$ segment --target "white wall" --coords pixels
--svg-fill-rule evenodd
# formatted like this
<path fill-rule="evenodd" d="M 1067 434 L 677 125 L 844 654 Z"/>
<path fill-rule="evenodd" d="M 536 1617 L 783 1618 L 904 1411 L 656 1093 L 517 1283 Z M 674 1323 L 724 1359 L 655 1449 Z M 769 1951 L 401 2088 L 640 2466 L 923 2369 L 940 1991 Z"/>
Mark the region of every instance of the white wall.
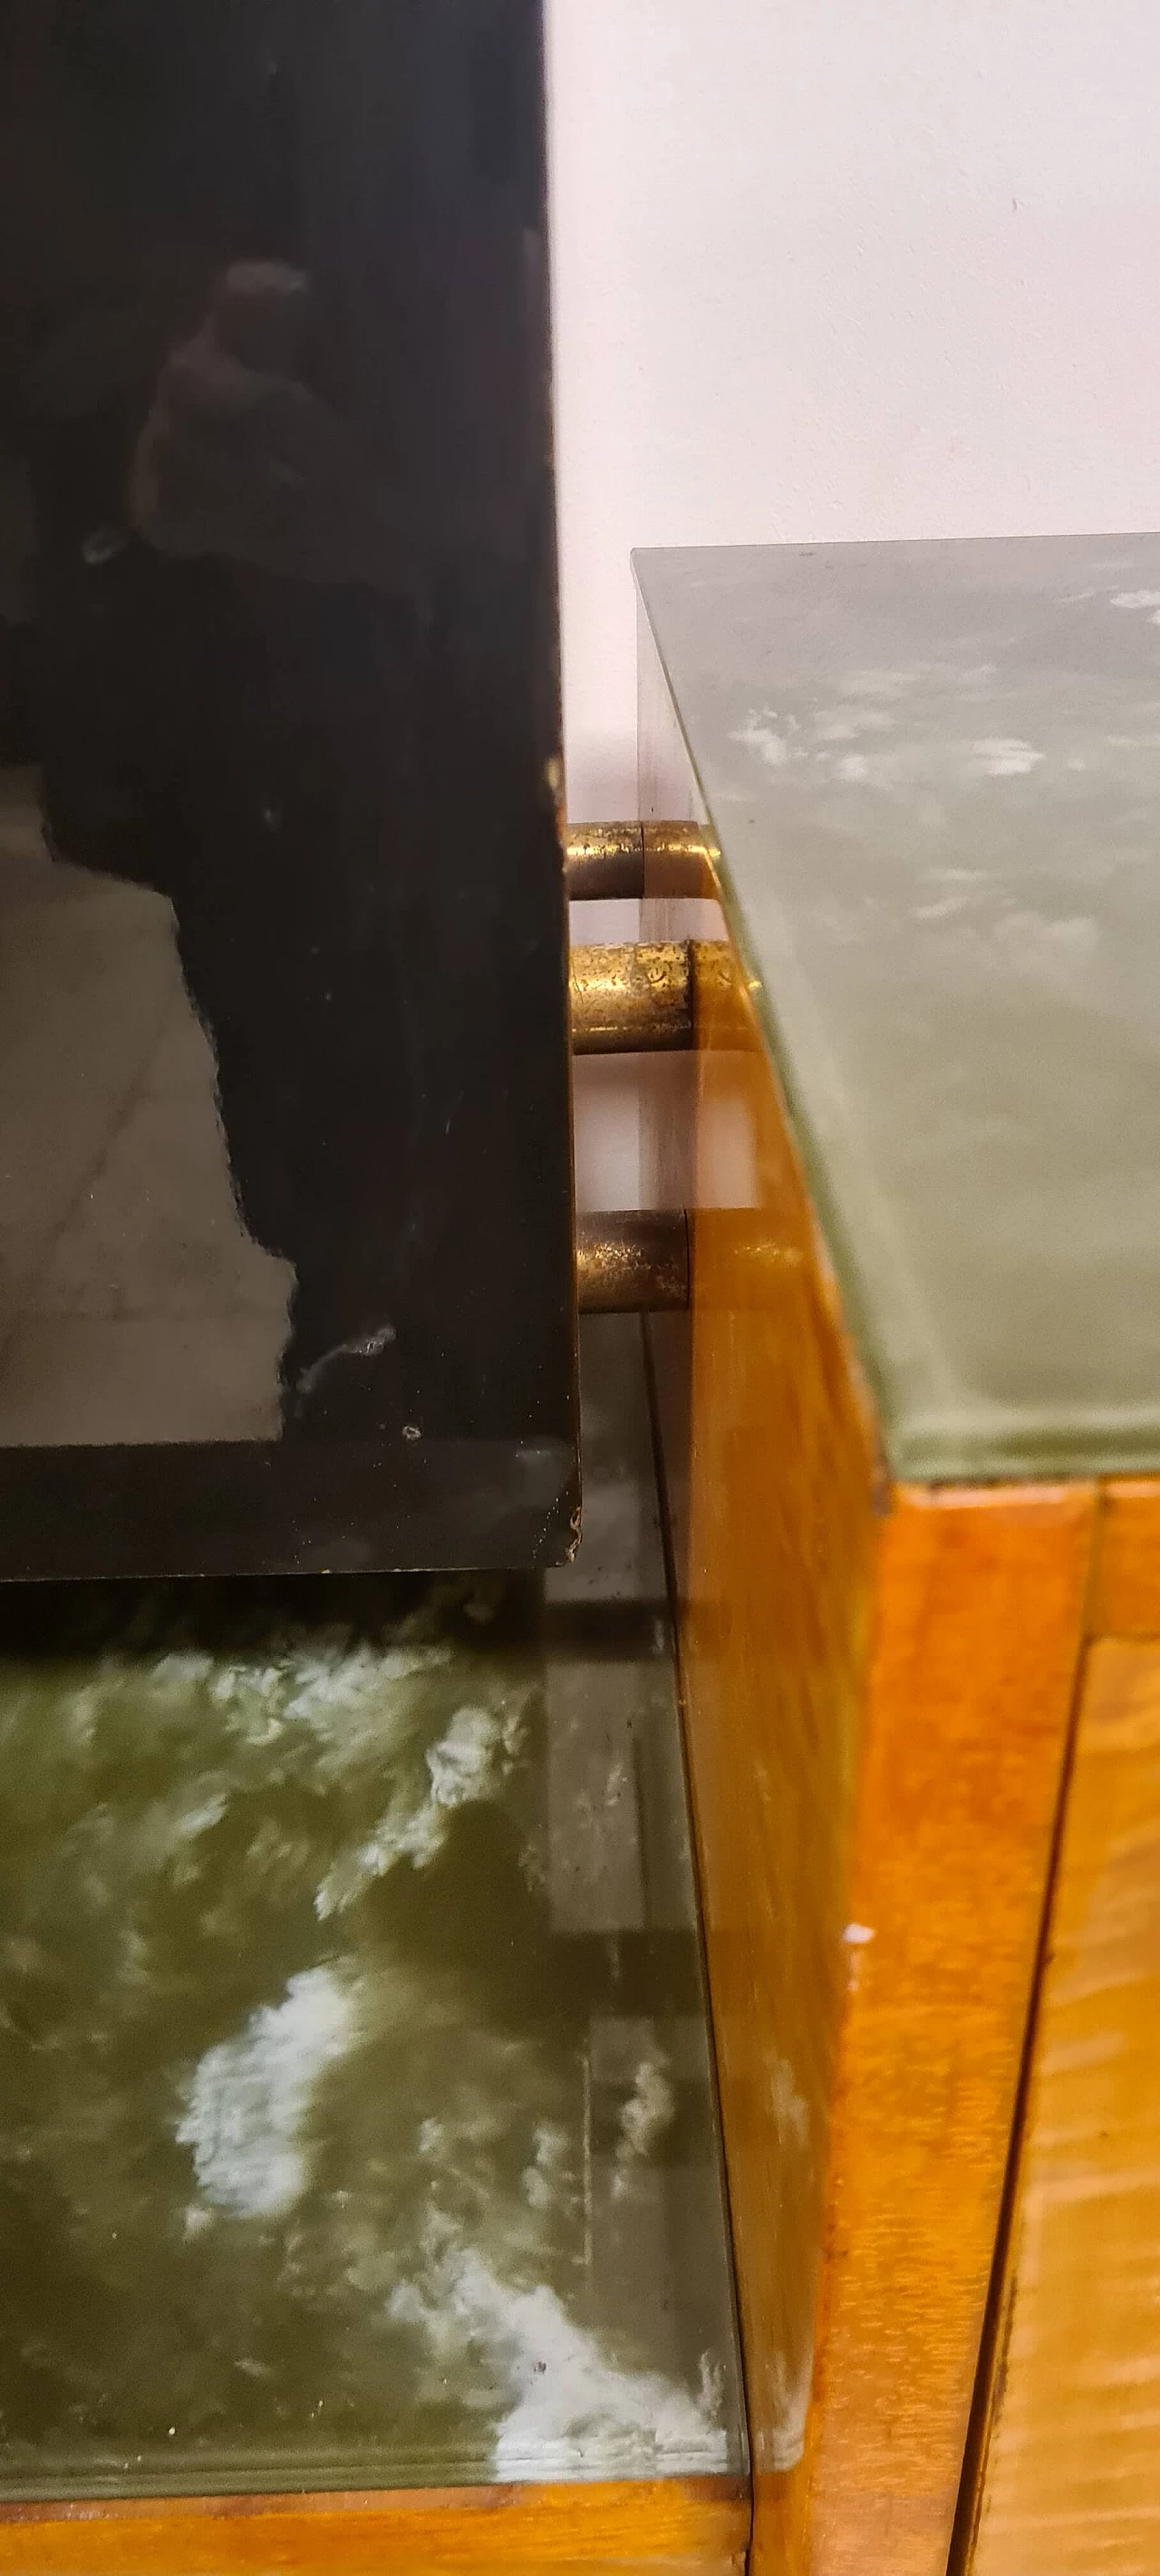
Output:
<path fill-rule="evenodd" d="M 1160 0 L 548 0 L 554 208 L 555 317 L 569 804 L 577 820 L 634 810 L 634 611 L 627 556 L 634 545 L 1142 527 L 1160 524 Z"/>

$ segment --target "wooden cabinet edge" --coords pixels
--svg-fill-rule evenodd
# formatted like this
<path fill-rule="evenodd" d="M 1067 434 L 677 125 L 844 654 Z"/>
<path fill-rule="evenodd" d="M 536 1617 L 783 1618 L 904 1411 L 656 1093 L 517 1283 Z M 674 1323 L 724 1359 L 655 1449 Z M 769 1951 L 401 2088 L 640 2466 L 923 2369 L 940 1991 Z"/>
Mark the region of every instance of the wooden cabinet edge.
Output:
<path fill-rule="evenodd" d="M 796 2499 L 758 2496 L 758 2528 L 791 2536 L 779 2563 L 817 2576 L 933 2576 L 946 2565 L 984 2324 L 1068 1754 L 1097 1496 L 1094 1488 L 1028 1486 L 1008 1489 L 899 1489 L 881 1537 L 849 1881 L 851 1977 L 839 2032 L 813 2397 Z M 778 2568 L 780 2553 L 761 2542 L 760 2567 Z"/>
<path fill-rule="evenodd" d="M 1091 1638 L 1114 1637 L 1129 1641 L 1160 1640 L 1160 1479 L 1119 1479 L 1106 1481 L 1102 1489 L 1100 1526 L 1087 1630 Z"/>
<path fill-rule="evenodd" d="M 373 2494 L 202 2498 L 0 2507 L 0 2568 L 9 2576 L 376 2576 L 392 2566 L 419 2576 L 472 2567 L 491 2568 L 500 2576 L 533 2576 L 536 2571 L 582 2571 L 584 2576 L 634 2569 L 712 2576 L 743 2567 L 751 2530 L 749 2486 L 741 2479 L 708 2478 Z"/>
<path fill-rule="evenodd" d="M 1053 1887 L 1004 2234 L 997 2253 L 992 2333 L 980 2384 L 952 2566 L 953 2576 L 1007 2576 L 1049 2563 L 1064 2576 L 1082 2576 L 1096 2563 L 1121 2576 L 1153 2563 L 1160 2506 L 1160 2451 L 1147 2395 L 1156 2378 L 1160 2095 L 1154 2039 L 1160 1963 L 1156 1854 L 1160 1841 L 1160 1641 L 1152 1637 L 1095 1639 L 1084 1658 L 1074 1756 Z"/>

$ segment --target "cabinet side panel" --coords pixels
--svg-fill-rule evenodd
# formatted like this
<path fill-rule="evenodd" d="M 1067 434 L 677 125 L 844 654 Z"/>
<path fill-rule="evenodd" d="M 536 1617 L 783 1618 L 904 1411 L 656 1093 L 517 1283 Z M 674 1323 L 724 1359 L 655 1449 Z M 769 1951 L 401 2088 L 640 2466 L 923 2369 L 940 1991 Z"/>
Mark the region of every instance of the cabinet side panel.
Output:
<path fill-rule="evenodd" d="M 1006 2268 L 989 2430 L 969 2563 L 972 2576 L 1072 2576 L 1143 2576 L 1156 2565 L 1160 2531 L 1160 1756 L 1160 1644 L 1107 1641 L 1094 1645 L 1088 1660 L 1033 2056 L 1026 2126 Z"/>
<path fill-rule="evenodd" d="M 813 2365 L 814 2324 L 826 2221 L 826 2153 L 845 1977 L 846 1886 L 875 1556 L 874 1451 L 770 1072 L 740 979 L 700 992 L 688 1469 L 673 1470 L 687 1728 L 739 2280 L 757 2500 L 757 2565 L 765 2565 L 786 2478 L 802 2455 Z M 670 1394 L 661 1414 L 671 1431 L 678 1414 Z"/>
<path fill-rule="evenodd" d="M 621 2576 L 636 2568 L 682 2576 L 741 2576 L 749 2528 L 749 2499 L 743 2488 L 725 2480 L 675 2480 L 655 2483 L 452 2490 L 391 2494 L 176 2501 L 166 2505 L 92 2507 L 66 2514 L 51 2508 L 16 2508 L 0 2514 L 0 2568 L 20 2576 L 276 2576 L 377 2576 L 393 2567 L 420 2576 L 473 2567 L 502 2571 L 502 2576 Z"/>
<path fill-rule="evenodd" d="M 1099 1538 L 1088 1629 L 1091 1636 L 1160 1640 L 1160 1484 L 1153 1480 L 1116 1480 L 1103 1489 Z"/>
<path fill-rule="evenodd" d="M 844 1942 L 847 1991 L 834 2098 L 817 2368 L 805 2466 L 807 2546 L 800 2563 L 820 2576 L 942 2576 L 951 2539 L 1032 2004 L 1068 1741 L 1097 1498 L 1091 1488 L 1011 1488 L 983 1491 L 897 1491 L 878 1555 L 874 1646 L 864 1720 Z"/>
<path fill-rule="evenodd" d="M 687 1725 L 747 2367 L 756 2503 L 754 2568 L 839 2576 L 934 2576 L 946 2564 L 1002 2198 L 1055 1830 L 1096 1507 L 1090 1488 L 890 1493 L 774 1077 L 738 970 L 722 973 L 719 954 L 701 975 L 687 1459 L 672 1466 Z"/>

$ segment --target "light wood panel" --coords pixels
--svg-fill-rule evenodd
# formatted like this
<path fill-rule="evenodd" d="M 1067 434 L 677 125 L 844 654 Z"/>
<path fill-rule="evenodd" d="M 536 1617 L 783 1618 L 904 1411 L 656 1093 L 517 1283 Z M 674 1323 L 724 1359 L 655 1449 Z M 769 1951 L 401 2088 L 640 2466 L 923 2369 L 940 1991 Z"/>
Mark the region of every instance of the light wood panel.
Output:
<path fill-rule="evenodd" d="M 826 2146 L 848 1955 L 843 1946 L 850 1804 L 857 1768 L 860 1698 L 868 1649 L 875 1541 L 875 1448 L 871 1414 L 857 1387 L 801 1182 L 742 987 L 712 980 L 698 992 L 699 1088 L 693 1246 L 691 1434 L 680 1589 L 686 1717 L 736 2248 L 757 2501 L 755 2568 L 769 2565 L 770 2512 L 803 2449 L 824 2219 Z"/>
<path fill-rule="evenodd" d="M 975 2576 L 1153 2576 L 1160 2563 L 1160 1645 L 1105 1642 L 1092 1649 L 1084 1691 L 1036 2036 L 974 2548 L 968 2560 Z"/>
<path fill-rule="evenodd" d="M 1099 1543 L 1089 1626 L 1091 1635 L 1131 1639 L 1160 1638 L 1160 1485 L 1151 1480 L 1110 1482 L 1104 1489 Z"/>
<path fill-rule="evenodd" d="M 950 2543 L 1001 2205 L 1065 1760 L 1095 1501 L 1090 1490 L 898 1493 L 883 1536 L 848 1897 L 850 1918 L 874 1938 L 854 1951 L 835 2090 L 815 2399 L 807 2452 L 807 2567 L 843 2576 L 941 2576 Z"/>
<path fill-rule="evenodd" d="M 16 2576 L 377 2576 L 390 2567 L 412 2576 L 448 2576 L 448 2571 L 479 2567 L 511 2576 L 624 2576 L 638 2568 L 659 2576 L 742 2576 L 750 2521 L 748 2492 L 730 2481 L 673 2481 L 655 2483 L 486 2489 L 373 2496 L 237 2498 L 75 2508 L 69 2515 L 48 2507 L 8 2508 L 0 2514 L 0 2568 Z"/>
<path fill-rule="evenodd" d="M 698 990 L 699 1081 L 691 1372 L 691 1450 L 679 1572 L 687 1722 L 748 2374 L 755 2477 L 754 2576 L 938 2576 L 946 2563 L 1045 1898 L 1096 1507 L 1089 1488 L 989 1494 L 890 1494 L 876 1461 L 873 1425 L 816 1236 L 770 1063 L 738 972 Z"/>

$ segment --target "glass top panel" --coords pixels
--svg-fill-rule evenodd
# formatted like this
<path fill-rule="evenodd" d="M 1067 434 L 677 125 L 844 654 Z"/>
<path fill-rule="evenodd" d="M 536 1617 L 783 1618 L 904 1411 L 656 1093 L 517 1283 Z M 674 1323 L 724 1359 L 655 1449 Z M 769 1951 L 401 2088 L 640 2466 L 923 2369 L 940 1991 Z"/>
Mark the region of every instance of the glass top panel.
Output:
<path fill-rule="evenodd" d="M 724 901 L 775 1052 L 895 1473 L 933 1480 L 1160 1469 L 1160 536 L 653 551 L 636 559 L 643 601 L 722 854 Z"/>
<path fill-rule="evenodd" d="M 0 1664 L 0 2048 L 1 2496 L 85 2496 L 738 2474 L 745 2456 L 717 2129 L 638 1328 L 613 1321 L 589 1332 L 589 1532 L 575 1568 L 535 1578 L 373 1579 L 4 1596 Z"/>

